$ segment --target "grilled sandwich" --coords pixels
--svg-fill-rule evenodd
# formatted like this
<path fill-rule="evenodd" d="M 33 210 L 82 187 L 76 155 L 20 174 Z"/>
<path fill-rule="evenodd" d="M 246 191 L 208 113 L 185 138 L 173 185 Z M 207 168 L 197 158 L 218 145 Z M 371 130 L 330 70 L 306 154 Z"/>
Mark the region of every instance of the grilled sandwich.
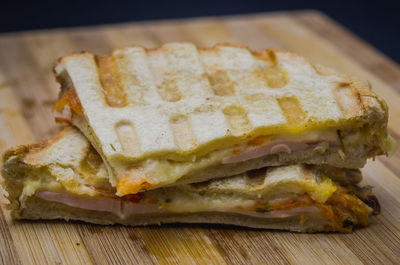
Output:
<path fill-rule="evenodd" d="M 87 139 L 76 129 L 69 127 L 54 139 L 34 145 L 24 146 L 9 150 L 4 155 L 1 170 L 12 216 L 17 219 L 55 219 L 78 220 L 99 224 L 107 224 L 142 225 L 168 223 L 219 223 L 258 228 L 279 229 L 303 232 L 328 231 L 350 232 L 355 227 L 368 225 L 368 214 L 379 212 L 379 204 L 369 187 L 360 188 L 356 185 L 361 179 L 360 171 L 353 169 L 341 169 L 324 166 L 314 166 L 296 165 L 258 169 L 227 178 L 221 178 L 199 183 L 161 188 L 123 196 L 116 196 L 117 190 L 110 184 L 106 166 L 100 156 L 92 147 Z"/>
<path fill-rule="evenodd" d="M 383 100 L 373 93 L 368 83 L 340 74 L 328 68 L 310 63 L 302 57 L 291 53 L 277 50 L 252 51 L 245 47 L 225 44 L 208 49 L 199 49 L 191 43 L 168 43 L 157 49 L 148 50 L 142 47 L 133 47 L 117 50 L 107 56 L 98 56 L 85 52 L 61 57 L 54 69 L 58 81 L 61 85 L 60 99 L 53 108 L 61 114 L 56 120 L 75 125 L 82 131 L 102 157 L 110 177 L 110 182 L 120 196 L 158 188 L 198 182 L 240 174 L 257 168 L 295 164 L 322 164 L 342 168 L 358 168 L 364 165 L 367 158 L 389 153 L 393 148 L 393 142 L 387 132 L 387 108 Z"/>

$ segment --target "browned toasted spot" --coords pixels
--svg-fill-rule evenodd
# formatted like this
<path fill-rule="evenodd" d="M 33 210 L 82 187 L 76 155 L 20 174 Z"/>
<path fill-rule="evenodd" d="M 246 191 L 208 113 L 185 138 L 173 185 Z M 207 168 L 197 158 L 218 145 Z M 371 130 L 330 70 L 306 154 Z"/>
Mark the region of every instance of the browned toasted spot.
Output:
<path fill-rule="evenodd" d="M 267 50 L 255 51 L 251 51 L 252 55 L 256 57 L 258 59 L 268 62 L 272 63 L 272 65 L 276 65 L 278 62 L 276 54 L 274 50 L 266 49 Z"/>
<path fill-rule="evenodd" d="M 352 80 L 348 79 L 345 79 L 343 80 L 339 82 L 338 81 L 338 86 L 341 87 L 348 87 L 352 84 Z"/>
<path fill-rule="evenodd" d="M 208 75 L 208 79 L 210 83 L 212 89 L 215 95 L 220 96 L 224 96 L 233 95 L 234 93 L 234 84 L 230 79 L 227 74 L 226 71 L 222 70 L 218 70 L 213 72 Z"/>
<path fill-rule="evenodd" d="M 132 156 L 136 155 L 140 153 L 140 144 L 136 131 L 134 127 L 131 123 L 127 122 L 119 122 L 115 127 L 118 137 L 124 153 Z"/>
<path fill-rule="evenodd" d="M 288 83 L 287 72 L 283 70 L 276 66 L 270 67 L 268 67 L 267 66 L 253 72 L 257 75 L 257 76 L 265 81 L 269 87 L 274 88 L 279 88 L 284 86 Z"/>
<path fill-rule="evenodd" d="M 368 109 L 375 108 L 375 107 L 382 108 L 384 112 L 387 112 L 387 107 L 386 103 L 375 94 L 373 93 L 372 88 L 370 82 L 366 81 L 358 80 L 352 80 L 350 87 L 353 91 L 356 91 L 356 94 L 359 99 L 360 107 L 363 111 L 364 112 L 368 110 Z"/>
<path fill-rule="evenodd" d="M 251 104 L 251 106 L 255 108 L 259 111 L 266 112 L 270 106 L 265 102 L 269 102 L 271 101 L 271 97 L 268 97 L 267 95 L 260 93 L 254 93 L 256 94 L 245 95 L 244 97 L 249 104 Z"/>
<path fill-rule="evenodd" d="M 112 56 L 95 56 L 98 67 L 100 79 L 104 92 L 106 100 L 109 106 L 114 107 L 123 107 L 127 104 L 126 95 L 120 83 L 119 78 L 119 74 L 115 64 Z"/>
<path fill-rule="evenodd" d="M 267 50 L 268 55 L 271 61 L 274 65 L 277 65 L 278 64 L 278 60 L 276 54 L 273 50 Z"/>
<path fill-rule="evenodd" d="M 142 104 L 143 102 L 141 95 L 138 91 L 144 91 L 149 89 L 147 87 L 143 86 L 136 75 L 129 69 L 131 64 L 131 59 L 127 56 L 125 52 L 114 52 L 113 55 L 114 61 L 115 59 L 116 68 L 119 74 L 119 78 L 120 84 L 129 100 L 131 104 L 136 103 Z M 133 93 L 134 97 L 131 96 Z"/>
<path fill-rule="evenodd" d="M 55 117 L 55 122 L 58 123 L 62 124 L 73 125 L 71 121 L 71 120 L 61 117 Z"/>
<path fill-rule="evenodd" d="M 162 98 L 163 99 L 170 102 L 174 102 L 179 101 L 182 97 L 182 96 L 177 86 L 176 81 L 176 75 L 173 73 L 167 73 L 165 74 L 164 74 L 162 82 L 157 86 L 158 90 L 159 93 Z"/>
<path fill-rule="evenodd" d="M 343 114 L 346 118 L 349 117 L 362 115 L 363 111 L 362 109 L 360 95 L 357 90 L 352 88 L 352 83 L 349 81 L 344 81 L 339 83 L 337 87 L 333 90 L 333 92 L 335 99 L 339 106 Z"/>
<path fill-rule="evenodd" d="M 291 125 L 297 126 L 303 123 L 306 117 L 306 115 L 302 109 L 300 104 L 297 98 L 291 97 L 286 97 L 278 99 L 278 103 L 288 123 Z"/>
<path fill-rule="evenodd" d="M 196 143 L 196 139 L 193 134 L 189 121 L 187 117 L 183 115 L 179 115 L 171 118 L 170 123 L 171 121 L 171 125 L 174 135 L 175 142 L 179 148 L 184 150 L 188 150 L 195 147 Z"/>
<path fill-rule="evenodd" d="M 223 112 L 226 116 L 232 130 L 236 135 L 241 134 L 242 134 L 251 130 L 251 125 L 247 117 L 247 113 L 246 110 L 241 107 L 237 106 L 229 106 L 223 110 Z"/>
<path fill-rule="evenodd" d="M 262 135 L 264 136 L 259 136 L 249 141 L 248 142 L 249 145 L 256 146 L 261 146 L 265 145 L 269 142 L 270 138 L 270 136 L 268 136 Z"/>
<path fill-rule="evenodd" d="M 272 50 L 265 50 L 258 52 L 253 52 L 253 55 L 258 59 L 264 61 L 264 66 L 254 70 L 254 74 L 259 78 L 265 81 L 269 87 L 274 88 L 279 88 L 284 86 L 288 83 L 287 72 L 281 69 L 278 63 L 278 59 L 275 52 Z"/>

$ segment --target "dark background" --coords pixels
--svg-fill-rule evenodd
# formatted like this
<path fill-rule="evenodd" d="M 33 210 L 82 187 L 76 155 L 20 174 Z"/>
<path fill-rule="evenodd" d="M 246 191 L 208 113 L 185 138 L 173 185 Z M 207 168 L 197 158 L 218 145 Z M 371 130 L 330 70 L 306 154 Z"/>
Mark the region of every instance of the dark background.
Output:
<path fill-rule="evenodd" d="M 303 1 L 299 0 L 249 1 L 224 0 L 182 1 L 173 0 L 163 1 L 121 1 L 117 0 L 109 1 L 100 0 L 94 1 L 34 1 L 10 1 L 2 2 L 0 17 L 0 32 L 6 32 L 46 28 L 67 27 L 134 21 L 205 16 L 228 15 L 266 12 L 271 11 L 309 9 L 314 9 L 322 11 L 343 25 L 390 57 L 398 63 L 400 62 L 400 13 L 399 9 L 400 1 L 394 1 L 380 0 L 376 1 L 360 0 L 350 1 L 335 0 Z"/>

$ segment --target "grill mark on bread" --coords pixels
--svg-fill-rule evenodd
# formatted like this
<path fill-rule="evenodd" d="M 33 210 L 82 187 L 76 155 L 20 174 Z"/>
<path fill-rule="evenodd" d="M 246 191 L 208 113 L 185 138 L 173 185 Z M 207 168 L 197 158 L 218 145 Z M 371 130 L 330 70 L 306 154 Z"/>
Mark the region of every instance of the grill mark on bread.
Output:
<path fill-rule="evenodd" d="M 158 85 L 157 86 L 158 92 L 164 101 L 175 102 L 181 100 L 182 96 L 177 86 L 175 74 L 171 72 L 167 72 L 169 73 L 164 74 L 162 80 L 162 82 Z"/>
<path fill-rule="evenodd" d="M 301 125 L 304 121 L 306 117 L 306 115 L 303 110 L 302 111 L 301 105 L 297 98 L 293 97 L 284 97 L 279 99 L 278 98 L 278 103 L 288 123 L 293 126 L 297 126 Z"/>
<path fill-rule="evenodd" d="M 117 50 L 113 53 L 120 75 L 120 80 L 127 96 L 128 104 L 133 105 L 148 105 L 155 101 L 161 100 L 162 98 L 157 88 L 155 74 L 151 66 L 148 51 L 142 47 L 138 46 Z"/>
<path fill-rule="evenodd" d="M 163 46 L 159 51 L 149 50 L 147 53 L 149 57 L 148 58 L 151 69 L 152 74 L 155 81 L 156 87 L 158 93 L 164 101 L 172 102 L 176 102 L 182 100 L 182 94 L 178 86 L 179 72 L 176 66 L 177 62 L 175 62 L 169 57 L 174 57 L 172 49 Z M 175 57 L 179 60 L 178 56 Z"/>
<path fill-rule="evenodd" d="M 140 154 L 141 150 L 140 149 L 140 142 L 138 136 L 134 127 L 132 123 L 125 121 L 121 122 L 119 122 L 115 127 L 115 128 L 122 150 L 126 155 L 133 156 Z"/>
<path fill-rule="evenodd" d="M 270 64 L 275 65 L 278 63 L 277 57 L 274 51 L 269 49 L 265 49 L 267 50 L 255 51 L 250 50 L 251 54 L 256 58 L 260 60 L 264 61 Z"/>
<path fill-rule="evenodd" d="M 263 80 L 269 87 L 274 88 L 280 88 L 285 86 L 289 81 L 287 76 L 287 72 L 281 69 L 278 62 L 277 56 L 273 50 L 267 50 L 260 52 L 253 52 L 252 55 L 259 59 L 263 61 L 263 66 L 258 69 L 254 70 L 254 74 L 259 78 Z"/>
<path fill-rule="evenodd" d="M 251 130 L 252 127 L 247 117 L 247 113 L 245 109 L 241 107 L 237 106 L 229 106 L 222 111 L 225 115 L 232 130 L 234 135 L 240 135 L 245 133 Z"/>
<path fill-rule="evenodd" d="M 363 111 L 361 107 L 361 103 L 360 94 L 354 89 L 352 89 L 352 83 L 350 82 L 344 81 L 339 83 L 337 87 L 333 90 L 334 97 L 340 109 L 345 117 L 346 118 L 354 116 L 362 115 Z"/>
<path fill-rule="evenodd" d="M 286 71 L 281 70 L 278 66 L 273 66 L 271 67 L 265 66 L 258 70 L 253 71 L 256 75 L 256 76 L 264 80 L 267 85 L 272 88 L 280 88 L 285 86 L 288 82 L 287 74 Z"/>
<path fill-rule="evenodd" d="M 200 55 L 197 47 L 192 44 L 182 44 L 179 46 L 173 46 L 165 45 L 166 51 L 166 56 L 169 66 L 175 71 L 176 81 L 179 90 L 184 98 L 193 97 L 203 98 L 208 96 L 212 96 L 211 90 L 209 87 L 209 83 L 205 74 L 205 69 L 200 59 Z"/>
<path fill-rule="evenodd" d="M 196 47 L 191 44 L 187 44 L 169 45 L 167 44 L 162 47 L 158 58 L 159 62 L 155 66 L 161 73 L 161 79 L 159 82 L 159 87 L 160 91 L 167 100 L 174 102 L 182 99 L 194 97 L 197 98 L 204 98 L 208 96 L 213 96 L 206 76 L 204 67 L 201 62 L 199 53 Z"/>
<path fill-rule="evenodd" d="M 100 81 L 103 88 L 105 98 L 108 105 L 112 107 L 123 107 L 127 105 L 126 95 L 120 83 L 119 76 L 114 60 L 113 56 L 95 56 L 95 60 L 97 65 Z"/>
<path fill-rule="evenodd" d="M 189 120 L 186 116 L 182 115 L 179 115 L 171 117 L 170 121 L 174 136 L 175 143 L 180 149 L 185 150 L 189 150 L 195 147 L 197 143 L 194 134 L 193 134 Z"/>
<path fill-rule="evenodd" d="M 119 79 L 120 83 L 124 89 L 125 93 L 129 100 L 130 104 L 134 103 L 139 104 L 143 104 L 143 92 L 149 89 L 144 86 L 140 82 L 136 73 L 136 69 L 131 69 L 133 68 L 130 51 L 126 50 L 120 50 L 113 53 L 113 57 L 115 61 L 119 74 Z"/>
<path fill-rule="evenodd" d="M 217 71 L 210 72 L 208 75 L 208 79 L 210 83 L 212 89 L 215 95 L 220 96 L 228 96 L 233 95 L 235 91 L 234 88 L 234 82 L 231 81 L 226 71 L 222 70 L 215 70 Z"/>

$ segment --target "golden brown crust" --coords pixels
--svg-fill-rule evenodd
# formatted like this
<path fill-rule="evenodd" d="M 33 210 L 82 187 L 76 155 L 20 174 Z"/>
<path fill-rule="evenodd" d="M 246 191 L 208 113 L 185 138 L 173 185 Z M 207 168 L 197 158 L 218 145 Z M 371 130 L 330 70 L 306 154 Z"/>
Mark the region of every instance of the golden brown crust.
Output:
<path fill-rule="evenodd" d="M 2 156 L 2 164 L 4 164 L 11 156 L 15 156 L 19 157 L 19 160 L 23 160 L 24 157 L 29 154 L 34 154 L 40 152 L 42 152 L 53 144 L 61 139 L 72 131 L 76 129 L 72 128 L 74 127 L 66 126 L 58 135 L 53 138 L 47 139 L 37 143 L 27 145 L 23 145 L 12 148 L 9 149 L 4 152 Z"/>

